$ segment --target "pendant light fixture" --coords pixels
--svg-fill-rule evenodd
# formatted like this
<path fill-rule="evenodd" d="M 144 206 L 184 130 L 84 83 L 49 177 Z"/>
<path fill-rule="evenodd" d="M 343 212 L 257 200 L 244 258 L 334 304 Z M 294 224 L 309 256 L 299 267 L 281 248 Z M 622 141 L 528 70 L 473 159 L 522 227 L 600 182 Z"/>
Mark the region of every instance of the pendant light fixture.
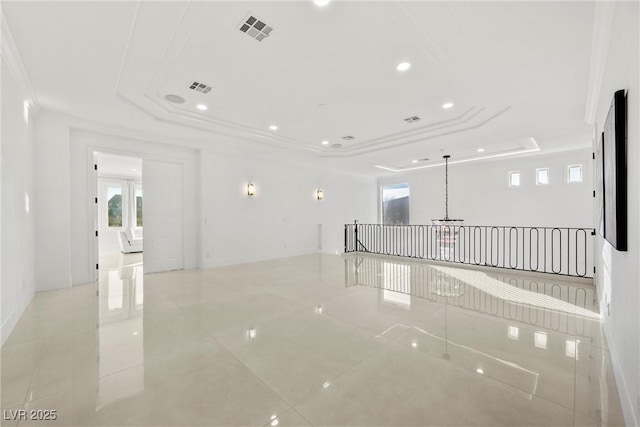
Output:
<path fill-rule="evenodd" d="M 448 192 L 448 162 L 451 156 L 449 155 L 444 155 L 443 157 L 445 161 L 445 214 L 444 218 L 438 219 L 433 219 L 431 224 L 438 225 L 462 225 L 464 220 L 460 219 L 450 219 L 448 209 L 448 199 L 449 201 Z"/>

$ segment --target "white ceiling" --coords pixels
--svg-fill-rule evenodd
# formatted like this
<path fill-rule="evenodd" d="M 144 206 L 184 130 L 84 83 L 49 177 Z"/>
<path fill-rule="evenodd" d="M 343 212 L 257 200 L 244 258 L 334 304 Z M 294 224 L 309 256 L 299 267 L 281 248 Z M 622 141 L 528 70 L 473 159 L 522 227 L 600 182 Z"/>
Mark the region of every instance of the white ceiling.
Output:
<path fill-rule="evenodd" d="M 585 121 L 594 15 L 594 2 L 334 1 L 322 9 L 309 0 L 292 1 L 140 2 L 3 2 L 3 11 L 42 107 L 132 129 L 205 139 L 212 145 L 240 139 L 316 157 L 321 161 L 371 175 L 386 172 L 375 165 L 395 170 L 414 167 L 413 159 L 430 158 L 419 165 L 441 161 L 442 154 L 452 154 L 452 160 L 539 150 L 546 152 L 590 146 L 592 129 Z M 250 13 L 275 28 L 269 37 L 259 43 L 237 29 Z M 206 96 L 187 88 L 194 79 L 214 87 Z M 185 104 L 171 104 L 163 96 L 174 93 L 186 99 Z M 396 71 L 396 64 L 405 60 L 413 64 L 407 72 Z M 322 140 L 343 144 L 341 149 L 321 145 Z M 402 119 L 418 115 L 422 120 L 409 124 Z M 206 112 L 194 108 L 199 102 L 209 106 Z M 443 102 L 454 102 L 454 107 L 445 111 Z M 356 137 L 351 142 L 340 139 L 347 134 Z M 278 131 L 269 130 L 270 124 L 278 124 Z"/>

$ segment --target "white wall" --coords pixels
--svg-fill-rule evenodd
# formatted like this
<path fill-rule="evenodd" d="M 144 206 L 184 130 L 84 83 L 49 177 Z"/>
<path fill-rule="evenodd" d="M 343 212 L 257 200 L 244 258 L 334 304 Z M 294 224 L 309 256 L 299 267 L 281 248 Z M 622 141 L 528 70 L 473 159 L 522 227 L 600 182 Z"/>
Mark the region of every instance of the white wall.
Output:
<path fill-rule="evenodd" d="M 93 281 L 95 277 L 95 261 L 97 257 L 97 248 L 95 244 L 95 208 L 92 203 L 95 196 L 95 186 L 92 155 L 94 151 L 113 153 L 149 159 L 168 159 L 184 163 L 188 172 L 185 176 L 183 204 L 188 213 L 185 223 L 185 268 L 198 267 L 200 242 L 199 231 L 199 182 L 197 152 L 192 149 L 107 133 L 98 125 L 56 113 L 42 112 L 36 124 L 36 138 L 38 149 L 35 157 L 36 173 L 36 204 L 47 208 L 38 211 L 36 216 L 37 244 L 35 269 L 37 290 L 55 289 Z M 162 191 L 150 187 L 144 191 Z"/>
<path fill-rule="evenodd" d="M 24 111 L 24 103 L 26 96 L 20 89 L 12 70 L 7 64 L 3 54 L 1 68 L 1 159 L 1 279 L 0 337 L 3 344 L 34 295 L 34 216 L 35 206 L 34 202 L 33 161 L 34 154 L 32 128 L 33 117 L 29 117 L 29 123 L 25 122 Z M 27 210 L 26 196 L 29 200 Z"/>
<path fill-rule="evenodd" d="M 95 276 L 94 208 L 91 204 L 94 190 L 91 155 L 95 151 L 137 157 L 147 160 L 178 162 L 184 165 L 183 193 L 184 225 L 184 268 L 206 267 L 253 261 L 320 251 L 319 226 L 322 226 L 322 250 L 329 253 L 343 252 L 343 224 L 358 219 L 364 222 L 375 222 L 376 200 L 375 180 L 338 172 L 306 163 L 299 163 L 299 158 L 268 150 L 244 149 L 246 143 L 237 141 L 238 149 L 208 148 L 190 148 L 177 144 L 153 142 L 154 138 L 121 136 L 121 130 L 104 130 L 97 125 L 56 113 L 43 112 L 37 122 L 38 152 L 36 157 L 38 205 L 48 206 L 59 200 L 47 213 L 38 218 L 38 248 L 36 268 L 38 289 L 53 289 L 93 281 Z M 257 194 L 250 199 L 246 194 L 246 185 L 250 180 L 256 184 Z M 315 190 L 324 189 L 325 200 L 315 200 Z M 214 138 L 203 145 L 215 146 L 218 141 Z M 154 190 L 145 184 L 146 197 Z M 145 246 L 150 236 L 145 232 Z"/>
<path fill-rule="evenodd" d="M 267 158 L 258 155 L 219 153 L 212 150 L 205 150 L 201 153 L 203 229 L 203 266 L 214 266 L 260 260 L 318 252 L 321 246 L 323 252 L 334 253 L 343 251 L 344 224 L 358 219 L 364 222 L 374 221 L 376 201 L 375 180 L 301 164 L 282 155 L 282 159 Z M 245 188 L 250 181 L 255 185 L 256 194 L 250 198 Z M 320 201 L 315 198 L 317 189 L 323 189 L 325 198 Z"/>
<path fill-rule="evenodd" d="M 36 246 L 35 257 L 36 261 L 35 274 L 36 290 L 43 290 L 63 288 L 71 285 L 70 265 L 71 261 L 70 240 L 70 199 L 69 184 L 70 180 L 69 165 L 69 129 L 68 124 L 54 116 L 40 114 L 35 124 L 35 138 L 37 149 L 35 153 L 35 167 L 38 172 L 35 176 L 35 199 Z"/>
<path fill-rule="evenodd" d="M 521 158 L 506 158 L 484 162 L 454 164 L 449 166 L 449 218 L 464 219 L 467 225 L 593 227 L 592 164 L 592 149 L 585 149 Z M 379 185 L 397 183 L 410 183 L 410 222 L 414 224 L 429 224 L 431 219 L 445 217 L 445 170 L 443 166 L 380 178 Z M 583 164 L 583 183 L 566 183 L 567 165 Z M 535 169 L 545 167 L 550 168 L 550 184 L 546 186 L 535 186 Z M 517 188 L 508 188 L 508 175 L 509 171 L 521 171 L 521 186 Z"/>
<path fill-rule="evenodd" d="M 596 257 L 597 274 L 596 280 L 605 330 L 622 405 L 627 425 L 640 426 L 640 271 L 638 266 L 640 259 L 640 173 L 640 138 L 639 119 L 640 115 L 639 54 L 639 11 L 637 2 L 616 2 L 608 54 L 596 115 L 597 134 L 600 135 L 614 92 L 620 89 L 628 89 L 628 162 L 627 166 L 628 202 L 628 252 L 618 252 L 599 236 Z"/>

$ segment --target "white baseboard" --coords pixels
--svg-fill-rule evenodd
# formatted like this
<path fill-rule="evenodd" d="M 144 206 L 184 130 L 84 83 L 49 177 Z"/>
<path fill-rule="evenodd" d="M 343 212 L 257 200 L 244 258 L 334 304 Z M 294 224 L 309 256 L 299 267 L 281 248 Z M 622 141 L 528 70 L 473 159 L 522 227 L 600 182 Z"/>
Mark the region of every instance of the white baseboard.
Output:
<path fill-rule="evenodd" d="M 36 292 L 32 290 L 28 290 L 25 295 L 23 294 L 22 300 L 16 305 L 0 326 L 0 336 L 1 342 L 0 346 L 3 346 L 8 338 L 10 336 L 21 317 L 24 312 L 31 302 Z"/>
<path fill-rule="evenodd" d="M 4 344 L 16 325 L 18 320 L 19 316 L 16 316 L 17 309 L 15 306 L 10 314 L 0 326 L 0 333 L 1 345 L 5 345 Z"/>
<path fill-rule="evenodd" d="M 610 357 L 621 405 L 626 425 L 629 426 L 640 426 L 640 419 L 634 408 L 634 396 L 631 395 L 627 384 L 627 380 L 635 380 L 638 378 L 629 378 L 625 375 L 619 362 L 617 351 L 614 345 L 612 345 L 613 341 L 609 328 L 608 323 L 604 321 L 603 326 L 604 333 L 606 337 L 609 348 Z"/>

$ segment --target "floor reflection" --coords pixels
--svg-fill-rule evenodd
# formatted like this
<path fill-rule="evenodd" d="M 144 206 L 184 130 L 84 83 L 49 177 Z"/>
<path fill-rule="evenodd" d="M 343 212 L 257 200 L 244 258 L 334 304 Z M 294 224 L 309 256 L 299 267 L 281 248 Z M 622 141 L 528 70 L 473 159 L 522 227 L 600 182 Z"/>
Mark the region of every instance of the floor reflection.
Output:
<path fill-rule="evenodd" d="M 514 275 L 509 272 L 492 272 L 428 264 L 421 262 L 390 260 L 376 257 L 345 256 L 345 280 L 347 286 L 363 286 L 381 289 L 383 296 L 390 292 L 406 295 L 405 304 L 410 304 L 410 296 L 436 302 L 450 304 L 463 309 L 491 315 L 505 319 L 551 329 L 564 333 L 581 335 L 589 339 L 593 322 L 599 323 L 599 316 L 594 287 L 576 282 L 572 283 L 563 278 L 538 276 Z"/>
<path fill-rule="evenodd" d="M 2 409 L 58 409 L 57 425 L 483 425 L 610 426 L 623 422 L 609 355 L 597 311 L 593 286 L 552 276 L 529 276 L 508 271 L 470 270 L 387 257 L 315 254 L 218 268 L 185 270 L 143 275 L 141 254 L 123 256 L 116 252 L 101 259 L 100 281 L 60 290 L 37 293 L 2 349 Z M 36 420 L 19 425 L 49 425 Z"/>
<path fill-rule="evenodd" d="M 388 316 L 397 322 L 381 331 L 378 336 L 391 338 L 416 350 L 447 361 L 459 367 L 499 382 L 530 399 L 536 396 L 560 402 L 572 409 L 579 403 L 589 402 L 593 417 L 602 420 L 619 420 L 619 412 L 610 417 L 608 409 L 612 401 L 617 402 L 617 392 L 610 387 L 612 376 L 593 285 L 584 281 L 552 276 L 517 274 L 507 271 L 460 268 L 385 257 L 348 255 L 344 258 L 346 287 L 378 289 L 379 310 L 375 317 Z M 580 391 L 561 397 L 558 388 L 579 388 L 592 382 L 599 392 L 586 394 Z M 588 372 L 598 372 L 599 378 L 583 377 Z M 401 310 L 411 310 L 411 314 L 403 315 Z M 433 312 L 429 318 L 420 313 Z"/>
<path fill-rule="evenodd" d="M 99 307 L 98 324 L 99 346 L 99 370 L 101 379 L 122 368 L 138 365 L 144 363 L 144 330 L 143 313 L 144 297 L 143 284 L 144 280 L 142 254 L 109 253 L 101 257 L 101 267 L 99 281 Z M 144 389 L 144 376 L 141 369 L 138 375 L 129 379 L 128 387 L 121 387 L 110 381 L 100 380 L 96 405 L 96 411 L 112 403 L 138 393 Z"/>

